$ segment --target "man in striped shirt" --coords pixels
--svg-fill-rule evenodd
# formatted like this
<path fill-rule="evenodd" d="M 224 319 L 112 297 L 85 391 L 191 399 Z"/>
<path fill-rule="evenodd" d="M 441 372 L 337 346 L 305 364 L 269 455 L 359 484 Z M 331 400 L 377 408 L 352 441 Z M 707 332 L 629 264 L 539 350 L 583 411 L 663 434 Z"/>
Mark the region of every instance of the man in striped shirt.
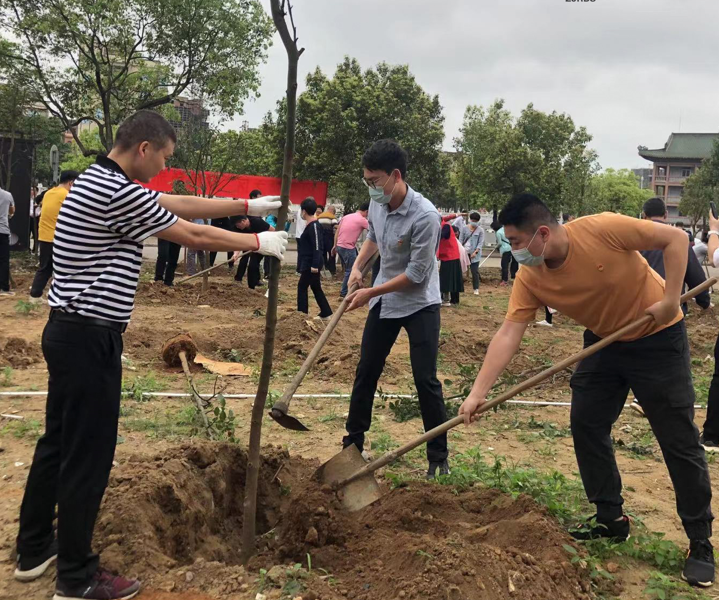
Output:
<path fill-rule="evenodd" d="M 55 600 L 76 598 L 109 600 L 131 598 L 139 592 L 140 583 L 99 569 L 99 557 L 90 550 L 96 516 L 107 484 L 115 450 L 120 404 L 122 335 L 130 319 L 141 266 L 143 240 L 153 235 L 188 247 L 213 251 L 253 251 L 283 259 L 288 234 L 269 232 L 252 237 L 190 222 L 196 218 L 219 218 L 242 214 L 262 216 L 281 206 L 275 198 L 239 201 L 169 195 L 151 191 L 133 181 L 147 182 L 160 172 L 175 149 L 176 135 L 170 124 L 158 113 L 141 110 L 118 127 L 114 148 L 77 178 L 59 213 L 54 240 L 54 278 L 49 295 L 50 317 L 43 334 L 43 350 L 49 373 L 45 434 L 38 441 L 21 508 L 16 578 L 24 582 L 38 578 L 57 559 L 57 578 Z M 53 515 L 58 504 L 57 541 L 53 532 Z"/>

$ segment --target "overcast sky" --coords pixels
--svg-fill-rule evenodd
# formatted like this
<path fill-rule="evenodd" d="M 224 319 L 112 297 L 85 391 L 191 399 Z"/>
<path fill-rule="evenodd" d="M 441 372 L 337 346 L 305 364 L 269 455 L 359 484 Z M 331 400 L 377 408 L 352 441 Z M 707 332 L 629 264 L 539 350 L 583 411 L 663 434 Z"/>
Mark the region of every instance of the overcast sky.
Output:
<path fill-rule="evenodd" d="M 439 94 L 445 117 L 445 148 L 450 150 L 468 104 L 486 105 L 501 97 L 515 115 L 531 101 L 539 110 L 565 112 L 590 132 L 602 166 L 614 168 L 648 166 L 637 154 L 637 146 L 662 147 L 670 132 L 719 132 L 719 0 L 596 0 L 592 2 L 568 2 L 564 0 L 294 0 L 294 13 L 301 45 L 306 49 L 300 60 L 300 93 L 304 88 L 304 77 L 317 66 L 330 75 L 345 54 L 357 58 L 364 69 L 383 61 L 393 64 L 407 64 L 421 86 L 430 94 Z M 247 102 L 244 119 L 254 127 L 285 92 L 286 56 L 277 34 L 266 64 L 262 66 L 261 97 Z M 268 12 L 270 0 L 262 0 Z"/>

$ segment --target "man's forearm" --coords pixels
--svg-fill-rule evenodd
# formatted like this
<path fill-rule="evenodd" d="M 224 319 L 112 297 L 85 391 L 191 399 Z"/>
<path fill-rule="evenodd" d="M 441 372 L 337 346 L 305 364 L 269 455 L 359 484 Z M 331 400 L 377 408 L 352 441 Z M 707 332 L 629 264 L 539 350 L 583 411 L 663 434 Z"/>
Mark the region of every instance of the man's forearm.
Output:
<path fill-rule="evenodd" d="M 376 252 L 378 247 L 376 243 L 371 241 L 372 240 L 367 239 L 363 244 L 354 264 L 354 268 L 361 271 L 370 259 Z"/>
<path fill-rule="evenodd" d="M 258 251 L 258 239 L 256 235 L 236 233 L 219 228 L 195 224 L 190 222 L 178 221 L 175 225 L 158 233 L 156 237 L 174 242 L 192 249 L 214 251 Z"/>
<path fill-rule="evenodd" d="M 374 297 L 380 296 L 389 293 L 400 291 L 415 284 L 408 278 L 406 274 L 403 273 L 376 287 L 372 288 L 373 296 Z"/>
<path fill-rule="evenodd" d="M 473 386 L 472 393 L 482 397 L 486 396 L 518 350 L 523 336 L 507 335 L 500 329 L 493 338 L 487 350 L 482 366 Z"/>
<path fill-rule="evenodd" d="M 208 198 L 203 198 L 192 196 L 186 196 L 166 194 L 162 194 L 158 200 L 159 204 L 171 212 L 182 218 L 190 220 L 200 218 L 208 219 L 234 216 L 246 214 L 246 201 L 242 200 L 235 200 Z"/>

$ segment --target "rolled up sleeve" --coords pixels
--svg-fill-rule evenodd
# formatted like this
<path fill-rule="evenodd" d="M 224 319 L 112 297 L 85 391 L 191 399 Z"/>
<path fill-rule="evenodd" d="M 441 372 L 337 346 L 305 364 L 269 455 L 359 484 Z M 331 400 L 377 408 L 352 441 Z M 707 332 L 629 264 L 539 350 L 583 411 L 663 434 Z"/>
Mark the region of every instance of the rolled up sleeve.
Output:
<path fill-rule="evenodd" d="M 412 230 L 410 259 L 404 274 L 415 284 L 421 283 L 436 266 L 436 255 L 439 243 L 441 220 L 439 213 L 429 213 L 415 222 Z"/>
<path fill-rule="evenodd" d="M 374 243 L 377 243 L 377 241 L 374 228 L 373 221 L 370 217 L 368 220 L 368 225 L 367 229 L 368 231 L 366 239 Z"/>

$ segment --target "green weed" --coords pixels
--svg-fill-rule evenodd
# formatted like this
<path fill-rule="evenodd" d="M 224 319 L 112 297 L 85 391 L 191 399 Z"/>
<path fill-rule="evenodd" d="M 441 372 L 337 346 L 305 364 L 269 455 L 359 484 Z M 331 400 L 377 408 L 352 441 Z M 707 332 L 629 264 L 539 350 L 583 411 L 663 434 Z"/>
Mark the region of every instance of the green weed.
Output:
<path fill-rule="evenodd" d="M 382 454 L 383 454 L 399 446 L 399 444 L 393 439 L 389 433 L 385 432 L 378 432 L 371 440 L 370 448 Z"/>
<path fill-rule="evenodd" d="M 17 302 L 15 306 L 15 311 L 19 314 L 26 316 L 36 313 L 40 309 L 40 305 L 20 299 Z"/>
<path fill-rule="evenodd" d="M 153 438 L 189 437 L 194 435 L 203 427 L 195 406 L 189 406 L 179 411 L 174 411 L 167 410 L 163 412 L 157 411 L 150 417 L 136 417 L 132 416 L 123 418 L 122 423 L 127 430 L 132 431 L 142 432 Z"/>
<path fill-rule="evenodd" d="M 318 421 L 322 423 L 328 423 L 336 421 L 343 420 L 342 414 L 337 413 L 336 407 L 330 406 L 328 413 L 319 417 Z"/>
<path fill-rule="evenodd" d="M 210 426 L 216 433 L 215 439 L 234 443 L 238 441 L 235 437 L 236 424 L 234 412 L 226 407 L 226 400 L 223 394 L 219 394 L 213 399 L 216 404 L 208 417 L 208 422 Z M 195 407 L 196 421 L 200 420 L 201 416 L 197 407 Z"/>
<path fill-rule="evenodd" d="M 5 366 L 2 370 L 0 380 L 0 387 L 8 387 L 13 385 L 12 381 L 13 373 L 13 369 L 9 366 Z"/>
<path fill-rule="evenodd" d="M 123 379 L 122 386 L 122 395 L 130 397 L 137 401 L 145 401 L 149 399 L 143 396 L 144 393 L 157 392 L 162 390 L 166 385 L 166 380 L 157 377 L 153 371 L 151 371 L 144 375 L 137 375 L 132 382 Z"/>
<path fill-rule="evenodd" d="M 37 440 L 42 434 L 42 422 L 36 419 L 25 419 L 21 420 L 12 420 L 0 430 L 0 436 L 10 434 L 19 439 L 27 438 L 32 441 Z"/>
<path fill-rule="evenodd" d="M 660 572 L 652 572 L 647 582 L 644 592 L 651 600 L 707 600 L 710 598 L 705 594 L 688 586 L 686 583 L 679 581 Z"/>

